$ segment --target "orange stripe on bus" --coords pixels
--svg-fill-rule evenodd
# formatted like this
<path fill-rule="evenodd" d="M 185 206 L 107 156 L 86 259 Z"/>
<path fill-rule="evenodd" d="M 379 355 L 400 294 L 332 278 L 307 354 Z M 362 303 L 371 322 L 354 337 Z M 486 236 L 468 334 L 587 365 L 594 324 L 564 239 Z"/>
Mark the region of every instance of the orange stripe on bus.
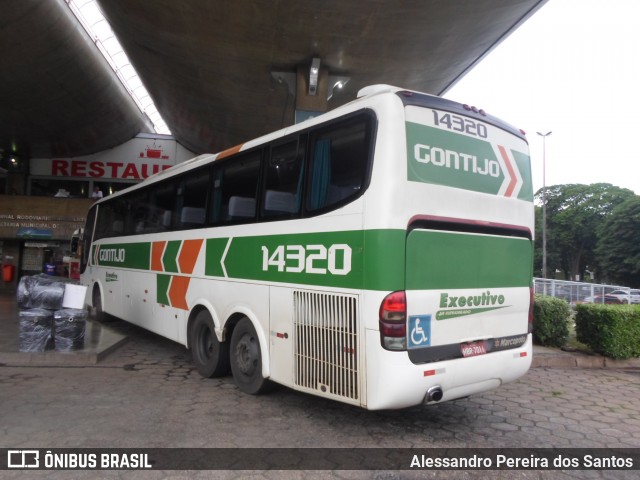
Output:
<path fill-rule="evenodd" d="M 192 274 L 204 239 L 194 239 L 192 240 L 187 240 L 183 241 L 182 247 L 178 257 L 178 262 L 181 274 Z"/>
<path fill-rule="evenodd" d="M 162 258 L 165 247 L 167 242 L 165 241 L 161 241 L 157 242 L 152 242 L 151 270 L 156 271 L 164 271 L 163 269 Z"/>
<path fill-rule="evenodd" d="M 507 168 L 510 177 L 510 181 L 505 193 L 505 197 L 511 197 L 517 184 L 517 177 L 512 164 L 509 156 L 506 150 L 502 145 L 498 145 L 499 150 L 502 156 Z"/>
<path fill-rule="evenodd" d="M 188 310 L 188 307 L 186 299 L 186 294 L 189 286 L 190 278 L 191 277 L 173 276 L 171 280 L 168 295 L 170 302 L 171 306 L 185 310 Z"/>
<path fill-rule="evenodd" d="M 216 160 L 218 160 L 235 154 L 239 152 L 243 145 L 244 144 L 240 144 L 235 146 L 228 149 L 224 150 L 217 155 Z"/>

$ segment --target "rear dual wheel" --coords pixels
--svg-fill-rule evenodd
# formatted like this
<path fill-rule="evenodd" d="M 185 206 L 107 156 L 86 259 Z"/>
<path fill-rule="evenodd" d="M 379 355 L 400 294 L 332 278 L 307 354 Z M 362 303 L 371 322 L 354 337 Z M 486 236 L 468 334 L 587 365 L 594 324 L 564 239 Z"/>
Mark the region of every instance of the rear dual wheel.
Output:
<path fill-rule="evenodd" d="M 204 309 L 197 313 L 192 327 L 190 333 L 190 339 L 189 343 L 192 353 L 192 358 L 197 370 L 203 377 L 210 378 L 224 376 L 229 372 L 229 342 L 219 342 L 215 332 L 215 325 L 209 312 Z"/>
<path fill-rule="evenodd" d="M 250 394 L 257 394 L 263 392 L 269 388 L 270 382 L 262 376 L 262 360 L 260 344 L 258 337 L 252 323 L 248 318 L 244 317 L 239 322 L 233 331 L 230 348 L 230 361 L 232 374 L 235 382 L 241 391 Z"/>
<path fill-rule="evenodd" d="M 241 319 L 234 329 L 230 342 L 220 342 L 215 333 L 215 325 L 208 311 L 202 309 L 196 316 L 190 332 L 190 345 L 194 364 L 201 375 L 208 378 L 223 376 L 231 370 L 235 383 L 241 391 L 250 394 L 256 394 L 266 391 L 272 384 L 262 376 L 262 360 L 260 344 L 258 337 L 251 321 L 245 317 Z"/>

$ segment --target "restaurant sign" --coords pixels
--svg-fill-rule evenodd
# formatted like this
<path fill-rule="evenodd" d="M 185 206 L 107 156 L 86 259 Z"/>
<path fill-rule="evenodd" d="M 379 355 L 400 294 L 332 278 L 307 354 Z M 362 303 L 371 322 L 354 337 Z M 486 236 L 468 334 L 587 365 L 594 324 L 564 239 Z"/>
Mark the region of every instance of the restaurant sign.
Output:
<path fill-rule="evenodd" d="M 112 149 L 81 157 L 36 159 L 31 161 L 31 174 L 41 176 L 104 179 L 141 180 L 166 169 L 191 157 L 192 154 L 179 145 L 173 138 L 163 135 L 155 135 L 143 134 Z"/>

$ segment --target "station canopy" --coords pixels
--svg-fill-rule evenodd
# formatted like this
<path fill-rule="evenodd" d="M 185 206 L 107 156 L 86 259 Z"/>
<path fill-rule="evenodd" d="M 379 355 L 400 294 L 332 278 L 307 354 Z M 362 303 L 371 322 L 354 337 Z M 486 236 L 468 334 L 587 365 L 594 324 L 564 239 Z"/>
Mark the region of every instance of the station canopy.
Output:
<path fill-rule="evenodd" d="M 381 83 L 442 95 L 547 0 L 365 0 L 354 2 L 339 0 L 236 0 L 232 1 L 168 0 L 98 0 L 99 6 L 176 140 L 195 153 L 216 152 L 291 124 L 296 101 L 296 91 L 274 71 L 293 75 L 317 61 L 330 78 L 349 78 L 343 89 L 335 88 L 327 105 L 328 110 L 354 99 L 359 88 Z M 14 153 L 26 157 L 68 157 L 84 155 L 112 148 L 143 132 L 152 132 L 152 124 L 134 101 L 64 0 L 11 0 L 5 3 L 0 21 L 0 47 L 2 67 L 0 78 L 0 154 Z"/>

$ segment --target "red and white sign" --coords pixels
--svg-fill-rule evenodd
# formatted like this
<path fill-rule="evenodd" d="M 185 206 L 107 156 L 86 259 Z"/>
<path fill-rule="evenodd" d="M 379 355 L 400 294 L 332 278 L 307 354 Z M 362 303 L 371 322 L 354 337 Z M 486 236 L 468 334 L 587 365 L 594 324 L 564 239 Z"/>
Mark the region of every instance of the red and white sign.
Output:
<path fill-rule="evenodd" d="M 141 135 L 113 149 L 82 157 L 41 159 L 34 159 L 31 163 L 31 174 L 45 176 L 103 179 L 142 180 L 154 174 L 167 169 L 174 165 L 191 157 L 191 153 L 182 148 L 174 139 L 165 136 Z"/>

